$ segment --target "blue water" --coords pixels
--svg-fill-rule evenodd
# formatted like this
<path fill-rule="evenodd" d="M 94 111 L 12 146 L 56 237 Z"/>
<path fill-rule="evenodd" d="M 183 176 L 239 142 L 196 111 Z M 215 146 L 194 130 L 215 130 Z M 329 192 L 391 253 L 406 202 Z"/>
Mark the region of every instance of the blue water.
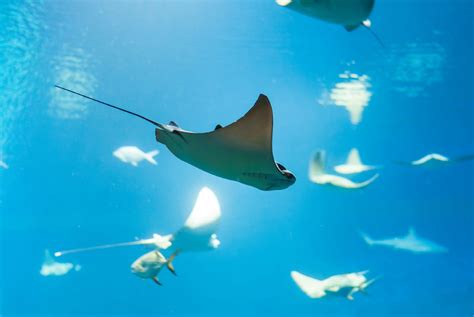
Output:
<path fill-rule="evenodd" d="M 5 0 L 0 3 L 0 158 L 10 166 L 0 170 L 1 249 L 0 308 L 1 316 L 141 315 L 344 316 L 471 316 L 474 312 L 473 162 L 465 162 L 436 169 L 416 169 L 395 165 L 392 161 L 411 161 L 433 151 L 452 157 L 474 153 L 473 72 L 473 1 L 396 1 L 378 0 L 371 15 L 372 27 L 385 43 L 384 49 L 365 28 L 348 33 L 342 27 L 313 19 L 276 5 L 273 1 L 51 1 Z M 261 92 L 269 97 L 274 111 L 274 156 L 297 176 L 297 183 L 284 191 L 265 192 L 210 175 L 179 160 L 155 140 L 153 125 L 52 88 L 56 83 L 128 108 L 165 124 L 171 119 L 190 131 L 210 131 L 218 124 L 227 125 L 246 113 Z M 222 245 L 216 251 L 184 254 L 175 261 L 177 278 L 164 271 L 159 275 L 164 287 L 130 274 L 130 264 L 147 250 L 139 246 L 66 256 L 60 260 L 80 264 L 82 269 L 60 277 L 39 275 L 44 249 L 58 250 L 146 238 L 155 233 L 170 234 L 182 225 L 203 185 L 215 191 L 223 211 L 218 235 Z M 315 149 L 326 149 L 330 166 L 344 162 L 351 147 L 358 147 L 365 162 L 384 166 L 374 184 L 359 191 L 342 191 L 312 184 L 307 177 L 308 162 Z M 357 293 L 353 302 L 340 298 L 310 299 L 295 286 L 289 274 L 292 269 L 317 278 L 365 270 L 381 278 L 367 289 L 368 295 Z M 353 124 L 345 107 L 335 107 L 330 93 L 345 73 L 369 76 L 362 92 L 371 94 L 359 124 Z M 378 238 L 402 236 L 413 226 L 418 234 L 449 248 L 448 253 L 422 254 L 365 245 L 358 233 L 360 229 Z M 111 153 L 121 145 L 135 145 L 145 150 L 160 149 L 157 167 L 142 161 L 137 168 L 118 161 Z"/>

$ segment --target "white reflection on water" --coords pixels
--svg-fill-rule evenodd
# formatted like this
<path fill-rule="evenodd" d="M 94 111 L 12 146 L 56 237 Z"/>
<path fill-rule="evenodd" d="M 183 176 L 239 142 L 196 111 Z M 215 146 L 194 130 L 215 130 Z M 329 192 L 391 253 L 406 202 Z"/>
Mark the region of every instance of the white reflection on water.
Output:
<path fill-rule="evenodd" d="M 43 2 L 34 0 L 3 3 L 0 10 L 0 99 L 0 155 L 1 159 L 6 159 L 6 147 L 11 138 L 11 132 L 15 124 L 25 108 L 31 105 L 31 99 L 34 94 L 34 89 L 38 74 L 32 71 L 40 58 L 42 43 L 41 39 L 44 32 L 43 9 Z"/>
<path fill-rule="evenodd" d="M 332 89 L 329 96 L 332 103 L 336 106 L 345 107 L 350 115 L 350 119 L 352 124 L 356 125 L 360 123 L 362 119 L 362 114 L 365 107 L 369 104 L 372 94 L 369 90 L 371 86 L 369 82 L 370 81 L 370 77 L 366 75 L 360 75 L 346 71 L 338 76 L 343 80 L 336 84 Z"/>
<path fill-rule="evenodd" d="M 80 48 L 72 48 L 68 46 L 64 46 L 62 50 L 53 61 L 53 77 L 56 84 L 63 85 L 69 89 L 74 90 L 87 95 L 93 95 L 95 90 L 97 81 L 91 72 L 91 68 L 90 64 L 91 56 Z M 48 109 L 48 113 L 53 116 L 63 119 L 79 119 L 85 116 L 88 112 L 87 100 L 75 95 L 55 88 L 51 88 L 51 98 Z"/>
<path fill-rule="evenodd" d="M 443 77 L 443 69 L 445 62 L 446 55 L 445 50 L 439 43 L 432 42 L 430 43 L 410 43 L 400 46 L 396 46 L 392 48 L 390 53 L 389 62 L 393 65 L 394 69 L 391 76 L 393 81 L 395 81 L 394 86 L 395 90 L 401 92 L 410 97 L 415 97 L 423 94 L 426 88 L 434 83 L 442 81 Z"/>

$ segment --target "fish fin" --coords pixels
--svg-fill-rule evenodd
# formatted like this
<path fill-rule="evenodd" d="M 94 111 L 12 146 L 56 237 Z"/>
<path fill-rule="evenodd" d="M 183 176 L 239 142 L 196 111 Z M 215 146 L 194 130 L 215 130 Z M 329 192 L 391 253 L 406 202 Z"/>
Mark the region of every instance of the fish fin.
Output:
<path fill-rule="evenodd" d="M 157 165 L 157 163 L 153 156 L 155 156 L 159 154 L 159 152 L 158 150 L 155 150 L 145 153 L 145 159 L 149 162 L 154 165 Z"/>
<path fill-rule="evenodd" d="M 179 252 L 177 249 L 168 259 L 167 262 L 167 267 L 172 274 L 176 276 L 177 276 L 176 272 L 172 263 L 174 259 L 175 259 Z"/>
<path fill-rule="evenodd" d="M 412 237 L 416 236 L 416 233 L 414 228 L 412 227 L 410 227 L 408 233 L 408 235 L 406 236 Z"/>
<path fill-rule="evenodd" d="M 358 149 L 354 148 L 352 148 L 348 156 L 347 163 L 349 165 L 362 165 L 361 158 L 360 160 L 360 155 Z"/>
<path fill-rule="evenodd" d="M 368 281 L 363 283 L 359 288 L 359 289 L 361 292 L 366 294 L 367 292 L 366 293 L 366 288 L 372 284 L 380 278 L 381 277 L 378 277 L 374 278 Z"/>
<path fill-rule="evenodd" d="M 354 301 L 353 294 L 355 293 L 360 289 L 356 287 L 352 288 L 351 290 L 346 297 L 347 299 L 352 301 L 353 299 Z"/>
<path fill-rule="evenodd" d="M 157 285 L 162 286 L 163 285 L 158 279 L 155 275 L 152 279 Z"/>
<path fill-rule="evenodd" d="M 349 32 L 350 32 L 356 29 L 361 25 L 359 24 L 355 24 L 357 25 L 348 25 L 344 26 L 345 30 Z"/>
<path fill-rule="evenodd" d="M 138 163 L 134 161 L 130 163 L 132 164 L 130 165 L 134 165 L 132 166 L 136 167 L 138 166 Z"/>

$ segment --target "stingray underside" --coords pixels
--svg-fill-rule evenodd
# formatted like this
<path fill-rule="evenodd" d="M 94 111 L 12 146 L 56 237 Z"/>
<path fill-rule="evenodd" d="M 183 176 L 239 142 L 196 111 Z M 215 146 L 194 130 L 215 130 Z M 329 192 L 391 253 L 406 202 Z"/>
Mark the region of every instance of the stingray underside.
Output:
<path fill-rule="evenodd" d="M 272 109 L 268 97 L 260 95 L 254 106 L 241 118 L 230 125 L 205 133 L 194 133 L 181 130 L 177 131 L 157 130 L 157 140 L 167 146 L 173 154 L 182 160 L 205 171 L 217 176 L 237 181 L 262 189 L 266 189 L 267 180 L 281 176 L 281 172 L 275 163 L 272 151 L 272 140 L 273 120 Z"/>

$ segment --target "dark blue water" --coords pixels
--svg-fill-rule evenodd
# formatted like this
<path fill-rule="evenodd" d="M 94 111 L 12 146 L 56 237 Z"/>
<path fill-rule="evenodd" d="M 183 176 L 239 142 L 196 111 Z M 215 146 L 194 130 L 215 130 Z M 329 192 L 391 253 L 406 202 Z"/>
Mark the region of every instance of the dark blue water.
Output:
<path fill-rule="evenodd" d="M 377 1 L 371 16 L 373 30 L 384 40 L 384 49 L 365 28 L 349 33 L 342 28 L 281 8 L 272 1 L 4 1 L 0 5 L 0 157 L 10 168 L 0 170 L 1 249 L 0 312 L 2 316 L 140 315 L 379 316 L 471 316 L 474 312 L 473 162 L 465 162 L 436 169 L 417 169 L 395 165 L 393 161 L 411 161 L 434 151 L 452 157 L 474 153 L 473 128 L 473 1 Z M 218 124 L 227 125 L 246 113 L 261 92 L 269 96 L 274 112 L 273 150 L 276 159 L 296 174 L 297 183 L 284 191 L 266 192 L 212 176 L 179 160 L 155 140 L 153 126 L 129 116 L 53 89 L 56 83 L 125 107 L 164 123 L 173 120 L 188 131 L 210 131 Z M 139 247 L 106 250 L 61 257 L 61 261 L 81 264 L 82 269 L 60 277 L 39 275 L 45 249 L 58 250 L 124 241 L 174 232 L 183 224 L 201 187 L 209 186 L 221 201 L 222 217 L 218 235 L 222 245 L 215 251 L 183 254 L 175 262 L 178 278 L 164 271 L 160 275 L 163 287 L 130 274 L 130 264 L 147 249 Z M 315 149 L 326 149 L 329 167 L 344 162 L 351 147 L 358 147 L 365 163 L 385 166 L 374 184 L 360 190 L 339 190 L 313 184 L 308 179 L 308 162 Z M 381 278 L 352 302 L 340 297 L 311 300 L 296 287 L 288 274 L 294 269 L 317 278 L 365 270 Z M 359 235 L 359 229 L 379 238 L 403 236 L 412 226 L 419 235 L 449 248 L 447 253 L 423 254 L 366 245 Z M 111 153 L 122 145 L 135 145 L 146 151 L 160 149 L 157 167 L 142 161 L 137 168 L 115 159 Z M 349 102 L 364 110 L 358 124 L 352 123 L 346 108 L 335 106 L 334 89 L 349 81 Z M 357 74 L 359 79 L 351 81 L 343 74 Z"/>

